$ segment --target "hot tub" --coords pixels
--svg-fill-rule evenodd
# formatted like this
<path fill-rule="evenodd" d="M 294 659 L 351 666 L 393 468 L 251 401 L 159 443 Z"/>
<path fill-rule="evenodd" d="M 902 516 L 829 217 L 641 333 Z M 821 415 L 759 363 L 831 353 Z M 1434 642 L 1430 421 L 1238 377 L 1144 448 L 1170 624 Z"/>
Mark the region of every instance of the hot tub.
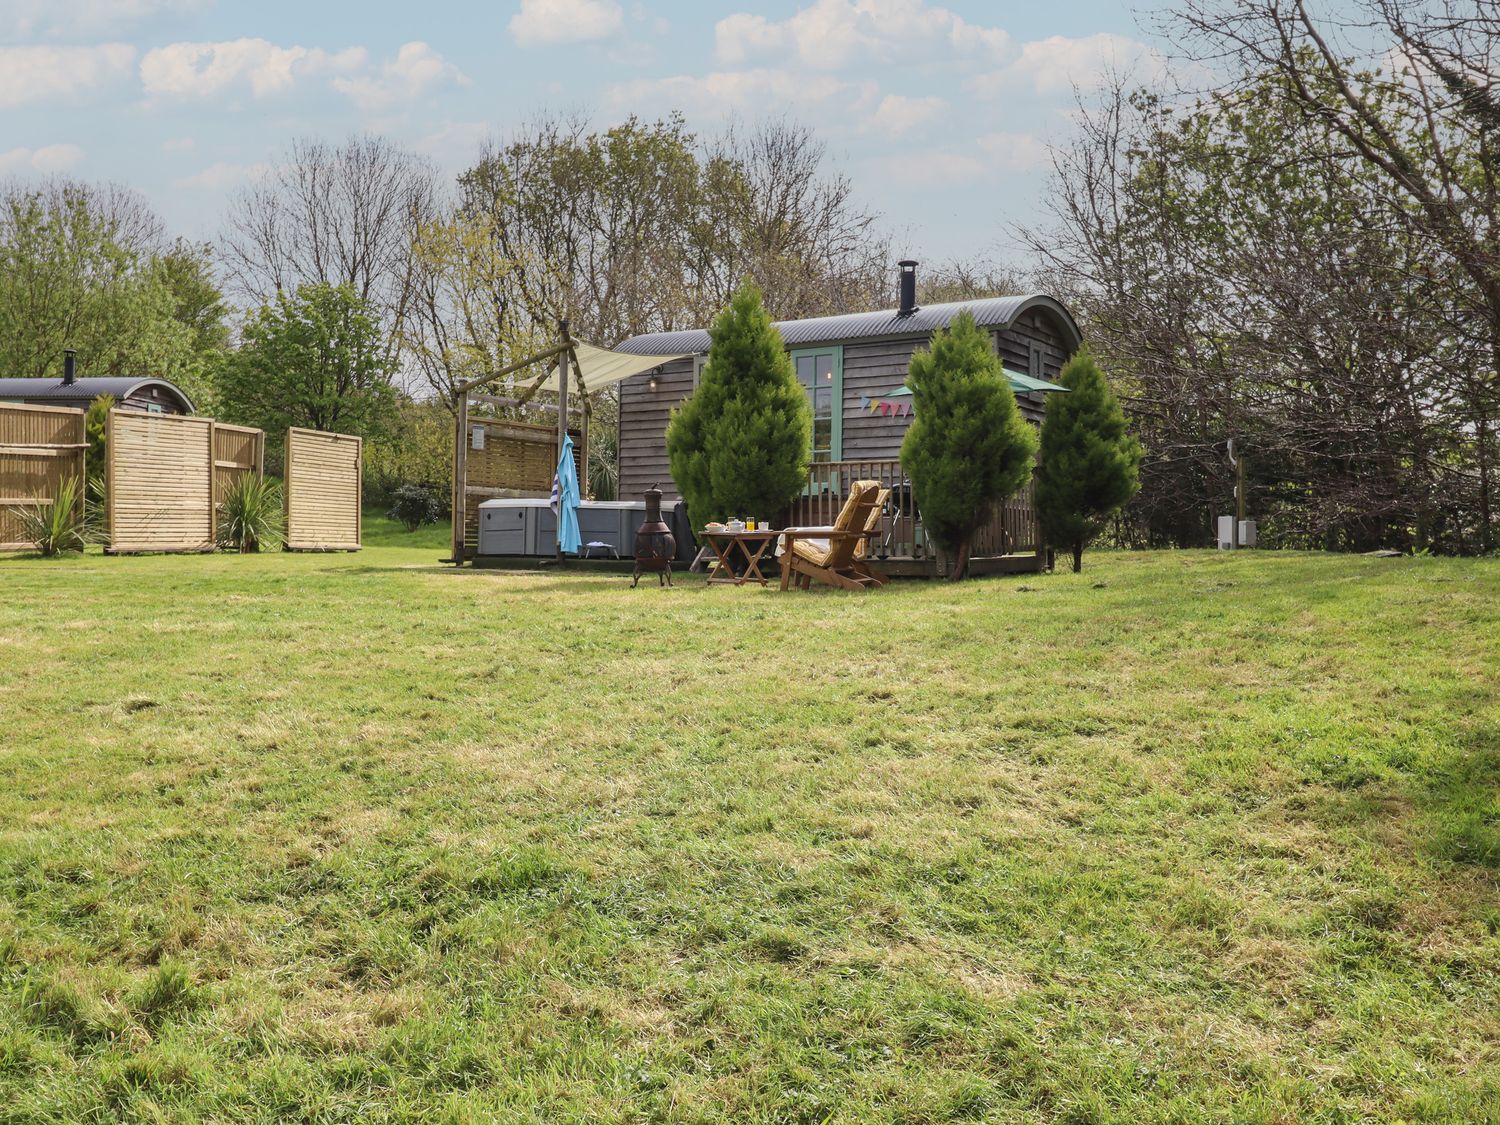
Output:
<path fill-rule="evenodd" d="M 556 519 L 546 498 L 518 498 L 485 499 L 479 506 L 478 556 L 553 556 L 556 548 Z M 624 560 L 633 557 L 635 532 L 644 520 L 645 502 L 641 501 L 582 501 L 578 511 L 581 541 L 586 545 L 592 542 L 607 544 Z M 677 541 L 677 557 L 683 561 L 691 561 L 696 551 L 690 530 L 686 525 L 686 507 L 677 503 L 662 503 L 663 517 L 672 528 Z"/>

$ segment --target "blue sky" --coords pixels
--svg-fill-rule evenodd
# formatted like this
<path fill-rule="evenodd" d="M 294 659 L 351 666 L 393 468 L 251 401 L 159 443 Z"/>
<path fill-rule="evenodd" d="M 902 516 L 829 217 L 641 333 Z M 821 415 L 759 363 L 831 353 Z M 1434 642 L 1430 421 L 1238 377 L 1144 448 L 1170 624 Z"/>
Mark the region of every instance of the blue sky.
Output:
<path fill-rule="evenodd" d="M 293 137 L 376 130 L 426 154 L 447 175 L 467 165 L 486 136 L 499 136 L 543 110 L 581 110 L 602 126 L 634 113 L 651 119 L 678 108 L 700 132 L 714 132 L 732 113 L 748 119 L 786 111 L 815 128 L 866 204 L 881 212 L 903 251 L 928 261 L 982 253 L 1008 257 L 1007 225 L 1039 220 L 1049 144 L 1067 137 L 1074 82 L 1089 83 L 1102 61 L 1147 77 L 1156 65 L 1151 38 L 1130 9 L 1103 0 L 1012 3 L 969 0 L 507 0 L 484 4 L 197 0 L 0 0 L 0 177 L 57 174 L 125 183 L 143 192 L 175 233 L 211 240 L 232 192 L 277 160 Z"/>

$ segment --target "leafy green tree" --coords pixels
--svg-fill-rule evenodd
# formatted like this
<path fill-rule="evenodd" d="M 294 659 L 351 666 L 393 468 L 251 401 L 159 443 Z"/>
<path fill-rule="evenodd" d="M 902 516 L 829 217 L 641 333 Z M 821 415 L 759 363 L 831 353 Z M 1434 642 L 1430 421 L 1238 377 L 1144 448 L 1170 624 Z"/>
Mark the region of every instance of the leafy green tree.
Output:
<path fill-rule="evenodd" d="M 224 363 L 217 382 L 223 419 L 266 430 L 268 450 L 277 461 L 287 427 L 302 427 L 378 438 L 393 421 L 399 396 L 392 382 L 395 366 L 388 354 L 381 329 L 365 303 L 350 286 L 319 283 L 301 286 L 293 295 L 279 294 L 274 304 L 264 305 L 244 326 L 242 347 Z"/>
<path fill-rule="evenodd" d="M 763 306 L 759 288 L 747 280 L 709 332 L 712 341 L 698 389 L 673 413 L 666 434 L 671 473 L 683 496 L 695 527 L 733 515 L 770 516 L 783 508 L 805 487 L 812 435 L 811 410 L 784 345 Z"/>
<path fill-rule="evenodd" d="M 1058 380 L 1070 393 L 1050 395 L 1041 435 L 1041 457 L 1036 476 L 1035 502 L 1044 539 L 1071 548 L 1074 573 L 1081 571 L 1083 549 L 1100 531 L 1105 520 L 1121 509 L 1138 490 L 1142 449 L 1136 438 L 1127 432 L 1123 411 L 1086 346 L 1066 364 Z"/>
<path fill-rule="evenodd" d="M 43 377 L 61 375 L 64 348 L 77 350 L 80 374 L 155 376 L 179 383 L 195 401 L 206 387 L 201 375 L 227 344 L 223 307 L 203 248 L 180 244 L 164 249 L 159 222 L 139 197 L 123 189 L 58 180 L 39 187 L 0 186 L 0 374 Z"/>
<path fill-rule="evenodd" d="M 902 444 L 901 463 L 910 477 L 925 528 L 936 544 L 955 555 L 952 580 L 965 577 L 972 537 L 992 503 L 1014 493 L 1029 480 L 1038 443 L 1034 429 L 1022 418 L 999 359 L 992 352 L 988 337 L 976 325 L 971 313 L 964 311 L 948 329 L 935 333 L 930 347 L 913 354 L 907 381 L 913 393 L 914 419 Z"/>
<path fill-rule="evenodd" d="M 215 380 L 218 366 L 228 355 L 230 339 L 228 318 L 229 307 L 215 279 L 211 248 L 179 240 L 153 260 L 154 280 L 164 291 L 172 318 L 186 330 L 185 348 L 168 376 L 191 396 L 199 414 L 209 415 L 217 413 Z"/>

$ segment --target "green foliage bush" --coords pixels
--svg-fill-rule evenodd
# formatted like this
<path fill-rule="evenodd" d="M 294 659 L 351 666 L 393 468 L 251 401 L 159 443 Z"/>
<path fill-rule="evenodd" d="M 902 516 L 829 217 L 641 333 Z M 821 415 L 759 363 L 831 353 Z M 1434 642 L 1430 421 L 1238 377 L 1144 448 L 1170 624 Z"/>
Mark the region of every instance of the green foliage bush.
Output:
<path fill-rule="evenodd" d="M 993 354 L 988 337 L 965 310 L 948 329 L 935 333 L 930 347 L 912 355 L 907 382 L 912 391 L 914 419 L 902 444 L 901 462 L 911 480 L 926 531 L 938 545 L 956 556 L 952 576 L 956 581 L 965 575 L 971 539 L 992 502 L 1013 494 L 1029 480 L 1037 447 L 1036 433 L 1021 415 L 999 359 Z"/>
<path fill-rule="evenodd" d="M 430 488 L 417 484 L 405 484 L 397 486 L 393 493 L 389 517 L 403 525 L 408 532 L 414 532 L 421 526 L 438 522 L 445 513 L 445 507 Z"/>
<path fill-rule="evenodd" d="M 249 318 L 243 329 L 243 345 L 217 370 L 218 394 L 223 421 L 257 427 L 267 432 L 268 461 L 279 464 L 285 431 L 293 426 L 374 438 L 386 432 L 395 418 L 399 397 L 392 381 L 395 368 L 385 336 L 367 303 L 349 286 L 320 283 L 300 286 L 293 295 L 282 293 Z"/>
<path fill-rule="evenodd" d="M 1083 549 L 1099 532 L 1107 519 L 1121 509 L 1138 491 L 1142 449 L 1135 437 L 1127 433 L 1123 411 L 1086 346 L 1064 368 L 1058 380 L 1070 393 L 1049 395 L 1041 437 L 1041 456 L 1034 499 L 1044 540 L 1071 549 L 1074 572 L 1081 571 Z"/>
<path fill-rule="evenodd" d="M 217 529 L 217 544 L 220 549 L 250 553 L 259 552 L 262 548 L 275 549 L 284 543 L 285 520 L 282 490 L 277 481 L 246 472 L 229 487 L 219 506 Z"/>
<path fill-rule="evenodd" d="M 710 334 L 712 343 L 698 389 L 674 412 L 665 434 L 671 473 L 682 493 L 695 527 L 736 514 L 771 514 L 782 510 L 805 486 L 812 435 L 812 419 L 806 396 L 779 335 L 763 306 L 759 288 L 747 280 L 718 319 Z"/>
<path fill-rule="evenodd" d="M 426 487 L 438 498 L 443 516 L 448 512 L 454 437 L 454 416 L 441 402 L 404 399 L 397 405 L 389 425 L 365 444 L 363 465 L 364 483 L 367 498 L 373 503 L 387 504 L 394 500 L 397 489 L 404 485 L 420 485 Z"/>
<path fill-rule="evenodd" d="M 109 411 L 115 407 L 117 401 L 113 395 L 106 394 L 95 397 L 87 409 L 85 417 L 85 439 L 88 445 L 86 452 L 86 474 L 92 496 L 96 492 L 102 496 L 107 469 L 107 432 Z"/>

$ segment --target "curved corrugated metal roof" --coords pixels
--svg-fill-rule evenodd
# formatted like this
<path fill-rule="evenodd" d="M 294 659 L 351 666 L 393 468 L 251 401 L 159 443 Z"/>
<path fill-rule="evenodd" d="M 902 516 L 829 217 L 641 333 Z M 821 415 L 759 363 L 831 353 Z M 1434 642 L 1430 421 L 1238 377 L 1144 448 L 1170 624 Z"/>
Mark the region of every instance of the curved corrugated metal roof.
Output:
<path fill-rule="evenodd" d="M 970 309 L 980 327 L 1005 329 L 1031 308 L 1045 308 L 1061 322 L 1075 349 L 1082 341 L 1081 333 L 1071 314 L 1060 302 L 1044 293 L 960 301 L 923 306 L 907 316 L 888 310 L 777 322 L 785 345 L 790 348 L 868 338 L 928 335 L 940 328 L 948 327 L 961 311 Z M 615 351 L 637 354 L 699 353 L 708 351 L 710 340 L 707 329 L 652 333 L 635 336 L 614 347 Z"/>
<path fill-rule="evenodd" d="M 51 400 L 61 402 L 77 401 L 87 403 L 101 395 L 109 394 L 122 401 L 143 387 L 160 386 L 167 388 L 184 402 L 189 413 L 193 413 L 194 407 L 189 397 L 176 385 L 162 379 L 133 377 L 79 377 L 71 384 L 64 383 L 61 378 L 0 377 L 0 399 Z"/>

